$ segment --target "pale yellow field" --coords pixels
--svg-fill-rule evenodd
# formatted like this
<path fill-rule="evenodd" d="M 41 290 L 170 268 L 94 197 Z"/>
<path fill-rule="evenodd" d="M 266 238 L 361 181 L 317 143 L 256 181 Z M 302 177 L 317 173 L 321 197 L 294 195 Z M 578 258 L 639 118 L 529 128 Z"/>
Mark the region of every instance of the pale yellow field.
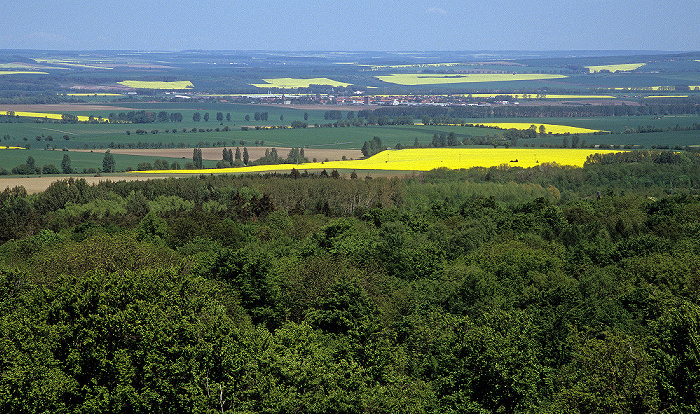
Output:
<path fill-rule="evenodd" d="M 352 84 L 332 80 L 327 78 L 311 78 L 307 79 L 295 78 L 275 78 L 273 79 L 263 79 L 264 84 L 250 84 L 253 86 L 260 88 L 279 88 L 288 89 L 307 88 L 311 85 L 324 85 L 336 87 L 346 87 Z"/>
<path fill-rule="evenodd" d="M 16 149 L 24 149 L 26 148 L 18 147 L 12 147 L 4 146 L 0 146 L 0 149 L 11 149 L 9 150 Z"/>
<path fill-rule="evenodd" d="M 112 70 L 113 68 L 100 63 L 92 64 L 83 63 L 76 61 L 65 60 L 57 59 L 35 59 L 35 61 L 42 63 L 58 65 L 73 67 L 85 68 L 94 69 L 101 69 Z"/>
<path fill-rule="evenodd" d="M 476 93 L 471 95 L 472 97 L 477 98 L 492 98 L 498 95 L 505 96 L 509 96 L 515 99 L 613 99 L 617 97 L 609 95 L 576 95 L 554 94 L 494 94 L 480 93 Z"/>
<path fill-rule="evenodd" d="M 40 74 L 44 75 L 48 74 L 47 72 L 31 71 L 18 71 L 4 70 L 0 70 L 0 75 L 4 75 L 23 74 Z"/>
<path fill-rule="evenodd" d="M 62 114 L 50 113 L 29 112 L 19 111 L 12 111 L 14 114 L 14 116 L 24 117 L 39 118 L 45 118 L 58 120 L 62 120 Z M 89 116 L 77 115 L 78 121 L 84 122 L 89 121 Z M 11 111 L 7 111 L 2 115 L 10 115 Z"/>
<path fill-rule="evenodd" d="M 116 96 L 121 96 L 124 94 L 112 93 L 68 93 L 67 96 L 101 96 L 105 97 Z"/>
<path fill-rule="evenodd" d="M 392 65 L 356 65 L 362 67 L 368 67 L 372 70 L 384 69 L 388 68 L 393 69 L 401 69 L 417 67 L 417 68 L 428 67 L 446 67 L 464 65 L 460 63 L 425 63 L 423 64 L 414 64 Z"/>
<path fill-rule="evenodd" d="M 384 82 L 410 86 L 423 85 L 463 83 L 490 82 L 519 81 L 557 79 L 564 78 L 567 76 L 548 74 L 393 74 L 391 75 L 379 76 L 375 77 Z"/>
<path fill-rule="evenodd" d="M 644 63 L 637 63 L 633 64 L 621 64 L 609 65 L 587 66 L 584 67 L 588 68 L 590 73 L 594 73 L 599 72 L 603 70 L 607 70 L 611 72 L 626 71 L 631 71 L 643 66 L 647 64 Z"/>
<path fill-rule="evenodd" d="M 687 95 L 650 95 L 643 98 L 686 98 L 689 96 Z"/>
<path fill-rule="evenodd" d="M 320 163 L 269 165 L 234 168 L 198 170 L 160 170 L 142 171 L 138 173 L 159 174 L 190 174 L 213 173 L 247 173 L 277 171 L 289 171 L 293 168 L 300 170 L 315 170 L 322 169 L 411 171 L 426 171 L 443 167 L 451 169 L 456 169 L 478 167 L 491 167 L 504 165 L 522 167 L 532 167 L 547 163 L 552 163 L 582 167 L 588 155 L 596 153 L 609 153 L 620 152 L 615 150 L 522 148 L 514 149 L 496 148 L 426 148 L 420 149 L 386 150 L 368 159 L 361 160 L 335 161 Z"/>
<path fill-rule="evenodd" d="M 538 132 L 541 125 L 544 125 L 545 129 L 545 133 L 560 134 L 564 134 L 568 133 L 573 134 L 586 134 L 590 133 L 601 132 L 601 130 L 596 130 L 584 128 L 563 125 L 547 124 L 516 123 L 515 123 L 480 123 L 474 125 L 483 125 L 487 127 L 506 129 L 515 129 L 524 130 L 529 129 L 534 124 Z"/>
<path fill-rule="evenodd" d="M 193 84 L 189 81 L 175 81 L 171 82 L 157 81 L 142 81 L 128 80 L 126 81 L 118 82 L 118 84 L 129 87 L 141 89 L 165 89 L 180 90 L 193 88 Z"/>

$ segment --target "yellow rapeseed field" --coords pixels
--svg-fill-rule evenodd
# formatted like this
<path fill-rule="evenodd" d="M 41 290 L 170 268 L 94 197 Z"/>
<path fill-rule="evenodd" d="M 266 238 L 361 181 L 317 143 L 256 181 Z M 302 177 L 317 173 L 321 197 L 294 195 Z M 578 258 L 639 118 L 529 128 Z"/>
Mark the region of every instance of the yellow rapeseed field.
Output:
<path fill-rule="evenodd" d="M 549 124 L 516 123 L 480 123 L 474 125 L 483 125 L 487 127 L 506 129 L 515 129 L 524 130 L 528 129 L 534 124 L 538 132 L 543 124 L 545 128 L 545 133 L 560 134 L 564 134 L 568 133 L 573 134 L 586 134 L 590 133 L 601 132 L 601 130 L 596 130 L 584 128 L 563 125 Z"/>
<path fill-rule="evenodd" d="M 461 83 L 490 82 L 519 81 L 557 79 L 564 78 L 567 76 L 550 74 L 390 74 L 392 75 L 377 76 L 378 79 L 384 82 L 410 86 L 423 85 Z"/>
<path fill-rule="evenodd" d="M 0 146 L 0 149 L 26 149 L 22 147 L 12 147 L 4 146 Z"/>
<path fill-rule="evenodd" d="M 193 88 L 193 84 L 189 81 L 175 81 L 171 82 L 157 81 L 142 81 L 128 80 L 126 81 L 118 82 L 118 84 L 129 87 L 141 89 L 159 89 L 180 90 Z"/>
<path fill-rule="evenodd" d="M 13 111 L 14 116 L 24 117 L 39 118 L 45 118 L 49 119 L 62 120 L 62 114 L 50 113 L 27 112 L 21 111 Z M 89 116 L 78 115 L 77 117 L 78 121 L 84 122 L 89 120 Z M 6 111 L 3 115 L 10 115 L 10 111 Z"/>
<path fill-rule="evenodd" d="M 311 78 L 307 79 L 295 78 L 275 78 L 273 79 L 263 79 L 264 84 L 250 84 L 253 86 L 260 88 L 277 88 L 288 89 L 307 88 L 311 85 L 325 85 L 335 87 L 346 87 L 352 84 L 332 80 L 327 78 Z"/>
<path fill-rule="evenodd" d="M 300 170 L 317 170 L 321 169 L 410 171 L 427 171 L 442 167 L 453 169 L 502 166 L 532 167 L 549 163 L 582 167 L 586 159 L 591 154 L 620 152 L 611 150 L 575 149 L 513 148 L 424 148 L 417 149 L 387 150 L 367 159 L 359 160 L 335 161 L 298 164 L 267 165 L 233 168 L 197 170 L 158 170 L 140 171 L 140 173 L 163 174 L 238 173 L 248 173 L 278 171 L 289 171 L 293 168 Z"/>
<path fill-rule="evenodd" d="M 631 71 L 643 66 L 647 64 L 644 63 L 637 63 L 633 64 L 620 64 L 606 65 L 588 66 L 584 66 L 589 69 L 589 73 L 595 73 L 600 71 L 605 70 L 612 72 L 625 71 Z"/>

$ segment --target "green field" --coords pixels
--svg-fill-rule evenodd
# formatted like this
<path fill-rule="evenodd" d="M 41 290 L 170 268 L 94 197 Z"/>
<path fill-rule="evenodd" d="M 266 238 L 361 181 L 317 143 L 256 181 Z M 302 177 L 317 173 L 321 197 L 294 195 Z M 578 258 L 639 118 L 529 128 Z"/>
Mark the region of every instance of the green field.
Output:
<path fill-rule="evenodd" d="M 454 133 L 460 142 L 466 138 L 477 142 L 484 138 L 491 139 L 503 136 L 504 130 L 453 125 L 447 126 L 422 125 L 302 128 L 298 129 L 255 129 L 255 125 L 280 125 L 303 119 L 304 112 L 308 112 L 310 122 L 329 123 L 323 117 L 323 111 L 303 111 L 284 107 L 210 104 L 197 106 L 199 110 L 187 109 L 184 104 L 134 104 L 135 109 L 177 111 L 183 113 L 184 121 L 146 124 L 72 124 L 29 122 L 0 123 L 0 135 L 11 138 L 2 140 L 0 145 L 30 147 L 32 152 L 37 151 L 37 164 L 53 163 L 59 166 L 62 155 L 61 149 L 154 148 L 228 147 L 235 146 L 291 147 L 357 149 L 376 136 L 389 148 L 400 144 L 411 147 L 416 141 L 423 146 L 429 146 L 434 135 Z M 680 147 L 700 145 L 700 131 L 668 131 L 672 128 L 687 128 L 700 122 L 699 116 L 634 117 L 478 119 L 465 121 L 479 123 L 517 122 L 536 124 L 555 124 L 609 131 L 606 135 L 581 134 L 580 138 L 588 145 L 606 144 L 648 149 L 654 146 Z M 518 141 L 517 146 L 561 146 L 565 136 L 548 135 L 543 137 Z M 9 171 L 27 158 L 15 151 L 0 153 L 0 166 Z M 102 155 L 79 155 L 76 159 L 79 168 L 100 168 Z M 145 157 L 118 156 L 118 169 L 136 168 L 139 162 L 154 161 Z M 257 112 L 269 112 L 268 121 L 245 122 L 244 117 Z M 210 122 L 193 122 L 191 117 L 194 112 L 210 113 Z M 232 122 L 215 122 L 216 112 L 231 113 Z M 652 127 L 662 132 L 636 133 L 638 127 Z M 109 111 L 91 113 L 96 116 L 109 116 Z M 247 131 L 240 130 L 242 125 L 250 125 Z M 140 128 L 145 134 L 135 134 Z M 227 125 L 230 131 L 222 131 Z M 189 132 L 195 127 L 198 132 Z"/>

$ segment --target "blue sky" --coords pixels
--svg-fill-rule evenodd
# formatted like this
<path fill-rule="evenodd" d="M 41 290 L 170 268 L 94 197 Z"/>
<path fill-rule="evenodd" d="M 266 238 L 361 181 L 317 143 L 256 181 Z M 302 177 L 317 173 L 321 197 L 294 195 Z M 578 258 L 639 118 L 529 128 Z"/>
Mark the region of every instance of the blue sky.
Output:
<path fill-rule="evenodd" d="M 700 32 L 697 27 L 700 5 L 699 0 L 561 0 L 435 0 L 431 1 L 359 0 L 353 2 L 334 0 L 258 0 L 254 1 L 200 0 L 101 1 L 91 0 L 24 0 L 3 8 L 3 24 L 0 30 L 0 49 L 36 49 L 81 50 L 85 49 L 174 50 L 200 49 L 211 50 L 275 50 L 280 51 L 345 50 L 394 51 L 449 50 L 652 50 L 681 51 L 700 50 Z"/>

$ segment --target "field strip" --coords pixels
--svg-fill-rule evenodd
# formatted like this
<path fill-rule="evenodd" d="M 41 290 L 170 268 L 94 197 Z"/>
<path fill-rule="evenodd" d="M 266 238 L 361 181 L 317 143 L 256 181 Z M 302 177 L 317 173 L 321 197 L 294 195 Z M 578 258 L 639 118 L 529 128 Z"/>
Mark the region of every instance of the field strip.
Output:
<path fill-rule="evenodd" d="M 145 81 L 127 80 L 125 81 L 117 82 L 118 84 L 129 87 L 133 88 L 142 89 L 165 89 L 180 90 L 189 89 L 193 88 L 193 84 L 189 81 L 174 81 L 170 82 L 160 81 Z"/>
<path fill-rule="evenodd" d="M 352 85 L 350 84 L 332 80 L 327 78 L 310 78 L 306 79 L 298 78 L 273 78 L 269 79 L 263 79 L 264 84 L 250 84 L 253 86 L 260 88 L 275 88 L 288 89 L 307 88 L 311 85 L 320 85 L 336 87 L 346 87 Z"/>
<path fill-rule="evenodd" d="M 636 63 L 632 64 L 621 64 L 603 65 L 589 66 L 585 66 L 585 68 L 589 69 L 589 73 L 595 73 L 600 72 L 604 70 L 614 73 L 620 71 L 632 71 L 646 65 L 645 63 Z"/>
<path fill-rule="evenodd" d="M 538 80 L 561 79 L 567 77 L 563 75 L 547 74 L 392 74 L 383 76 L 376 76 L 376 78 L 384 82 L 408 86 L 427 85 L 462 83 L 478 83 L 499 82 L 522 81 Z"/>
<path fill-rule="evenodd" d="M 319 170 L 319 169 L 412 171 L 427 171 L 438 168 L 463 169 L 478 167 L 494 167 L 503 165 L 528 168 L 550 163 L 582 167 L 588 156 L 597 153 L 602 154 L 620 152 L 615 150 L 522 148 L 426 148 L 421 149 L 387 150 L 367 159 L 358 160 L 319 162 L 313 163 L 265 165 L 234 168 L 185 170 L 163 170 L 141 171 L 137 173 L 160 174 L 242 173 L 249 173 L 279 171 L 289 171 L 293 168 L 300 170 Z"/>

